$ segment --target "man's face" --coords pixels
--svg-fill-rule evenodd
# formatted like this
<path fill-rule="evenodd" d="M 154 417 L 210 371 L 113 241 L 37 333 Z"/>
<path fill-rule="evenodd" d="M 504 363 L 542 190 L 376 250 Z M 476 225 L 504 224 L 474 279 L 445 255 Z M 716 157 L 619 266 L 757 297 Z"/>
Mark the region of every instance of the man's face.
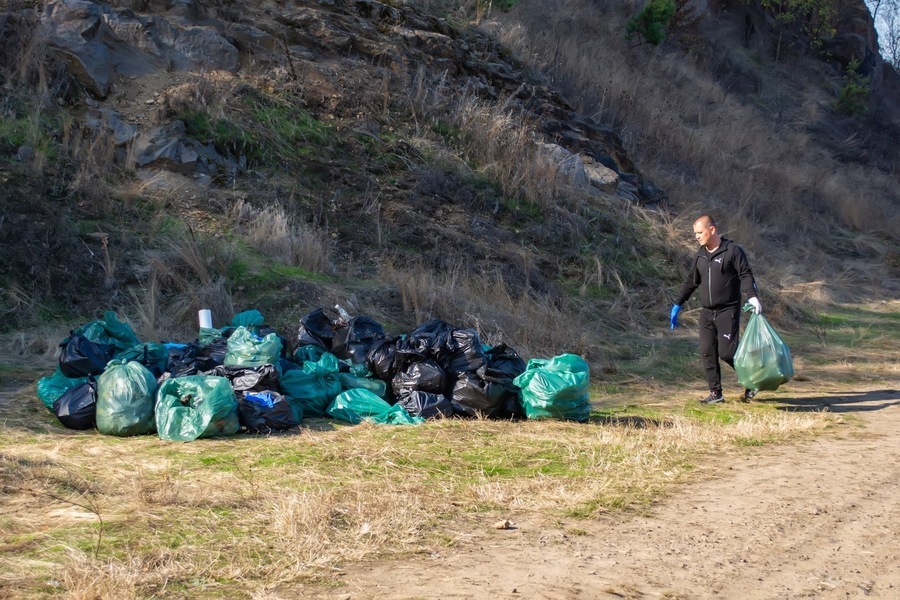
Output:
<path fill-rule="evenodd" d="M 715 227 L 708 224 L 702 221 L 699 221 L 693 224 L 694 237 L 701 246 L 707 246 L 710 240 L 715 234 Z"/>

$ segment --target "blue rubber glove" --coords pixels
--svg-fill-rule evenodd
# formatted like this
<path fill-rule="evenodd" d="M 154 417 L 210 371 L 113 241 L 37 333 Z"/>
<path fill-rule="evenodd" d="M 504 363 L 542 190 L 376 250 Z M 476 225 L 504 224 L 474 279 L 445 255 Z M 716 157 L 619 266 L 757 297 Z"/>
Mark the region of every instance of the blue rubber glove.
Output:
<path fill-rule="evenodd" d="M 679 326 L 678 321 L 678 315 L 682 308 L 681 306 L 677 304 L 672 307 L 670 314 L 670 329 L 673 330 Z"/>

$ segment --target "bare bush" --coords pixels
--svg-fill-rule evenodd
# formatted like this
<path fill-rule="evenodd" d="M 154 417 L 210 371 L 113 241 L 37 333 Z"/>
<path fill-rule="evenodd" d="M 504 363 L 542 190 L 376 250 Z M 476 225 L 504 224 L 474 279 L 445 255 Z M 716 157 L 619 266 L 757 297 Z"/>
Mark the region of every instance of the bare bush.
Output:
<path fill-rule="evenodd" d="M 252 247 L 272 259 L 316 273 L 332 273 L 334 269 L 332 258 L 332 242 L 326 231 L 316 229 L 307 225 L 296 215 L 290 215 L 281 205 L 271 205 L 260 208 L 256 208 L 243 200 L 237 200 L 231 211 L 236 229 Z"/>
<path fill-rule="evenodd" d="M 142 292 L 132 296 L 132 308 L 139 317 L 141 329 L 148 332 L 177 328 L 180 323 L 193 323 L 199 309 L 210 309 L 214 315 L 233 315 L 235 311 L 230 287 L 227 281 L 228 271 L 233 260 L 233 247 L 223 241 L 191 235 L 184 238 L 170 238 L 164 242 L 162 250 L 149 254 L 149 261 L 144 270 L 147 283 Z"/>

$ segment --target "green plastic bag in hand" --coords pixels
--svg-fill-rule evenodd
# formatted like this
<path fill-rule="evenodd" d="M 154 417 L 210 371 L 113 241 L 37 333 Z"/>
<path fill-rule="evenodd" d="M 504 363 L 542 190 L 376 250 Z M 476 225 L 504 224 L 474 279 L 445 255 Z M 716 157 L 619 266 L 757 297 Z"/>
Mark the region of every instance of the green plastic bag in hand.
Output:
<path fill-rule="evenodd" d="M 740 384 L 750 390 L 774 390 L 792 378 L 794 373 L 790 352 L 787 346 L 761 314 L 752 314 L 735 354 L 734 365 Z M 748 310 L 745 305 L 744 310 Z"/>

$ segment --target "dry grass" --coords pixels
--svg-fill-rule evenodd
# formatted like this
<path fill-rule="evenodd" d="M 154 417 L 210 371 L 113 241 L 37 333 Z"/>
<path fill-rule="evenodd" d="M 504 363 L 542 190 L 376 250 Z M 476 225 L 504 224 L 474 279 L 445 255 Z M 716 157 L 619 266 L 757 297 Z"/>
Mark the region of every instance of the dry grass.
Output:
<path fill-rule="evenodd" d="M 195 323 L 198 310 L 205 308 L 211 309 L 214 315 L 234 315 L 235 311 L 228 276 L 235 252 L 232 245 L 223 240 L 192 234 L 182 237 L 171 237 L 163 240 L 162 249 L 148 254 L 149 259 L 143 273 L 145 285 L 131 293 L 130 311 L 137 316 L 137 332 L 143 339 L 159 339 L 162 334 L 170 335 L 181 330 L 184 323 Z"/>
<path fill-rule="evenodd" d="M 560 182 L 556 179 L 560 167 L 541 154 L 529 123 L 523 122 L 522 117 L 500 103 L 481 100 L 474 91 L 456 89 L 442 76 L 435 80 L 429 80 L 425 69 L 420 67 L 410 86 L 405 104 L 419 134 L 437 127 L 451 130 L 457 139 L 456 145 L 463 162 L 497 183 L 506 197 L 523 201 L 543 209 L 553 209 L 560 194 Z"/>
<path fill-rule="evenodd" d="M 13 593 L 53 584 L 74 597 L 139 597 L 167 592 L 196 598 L 220 589 L 251 589 L 324 577 L 344 562 L 417 551 L 442 544 L 446 523 L 473 511 L 488 518 L 511 511 L 582 514 L 643 505 L 692 472 L 692 458 L 700 452 L 739 446 L 746 440 L 778 441 L 822 430 L 831 420 L 822 414 L 753 413 L 741 411 L 735 423 L 722 426 L 671 414 L 658 426 L 635 428 L 591 424 L 440 421 L 416 428 L 389 429 L 367 426 L 268 438 L 241 438 L 175 446 L 150 438 L 120 440 L 57 430 L 38 431 L 4 426 L 1 470 L 4 493 L 4 537 L 16 550 L 3 554 L 2 588 Z"/>
<path fill-rule="evenodd" d="M 246 240 L 248 244 L 271 259 L 315 273 L 328 274 L 334 272 L 332 240 L 325 230 L 317 230 L 303 222 L 298 215 L 289 214 L 285 208 L 277 204 L 257 208 L 239 198 L 231 210 L 236 232 Z"/>

